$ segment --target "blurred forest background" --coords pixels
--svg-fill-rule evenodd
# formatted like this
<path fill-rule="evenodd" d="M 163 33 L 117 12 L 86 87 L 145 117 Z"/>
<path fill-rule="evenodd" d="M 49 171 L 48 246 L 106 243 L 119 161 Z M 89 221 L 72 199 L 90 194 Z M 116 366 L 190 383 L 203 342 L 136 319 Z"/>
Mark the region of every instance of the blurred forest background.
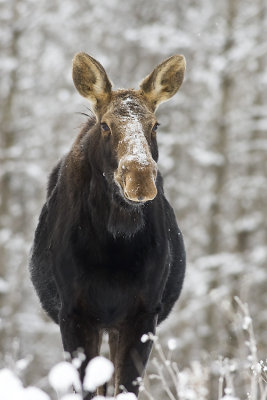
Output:
<path fill-rule="evenodd" d="M 266 360 L 267 352 L 267 272 L 267 228 L 266 223 L 267 173 L 267 0 L 190 0 L 186 1 L 170 0 L 75 0 L 0 0 L 0 208 L 0 368 L 6 366 L 18 372 L 25 383 L 38 386 L 49 392 L 46 376 L 51 366 L 63 359 L 59 330 L 43 313 L 29 279 L 27 264 L 35 227 L 45 195 L 47 176 L 59 158 L 69 149 L 85 119 L 79 112 L 86 112 L 89 104 L 77 94 L 72 82 L 71 67 L 73 54 L 84 50 L 102 63 L 116 87 L 138 87 L 138 82 L 165 58 L 177 53 L 184 54 L 187 60 L 186 79 L 179 92 L 171 101 L 161 106 L 157 114 L 161 124 L 158 135 L 160 151 L 160 168 L 165 178 L 165 191 L 174 209 L 186 242 L 188 266 L 183 293 L 172 315 L 159 329 L 159 337 L 164 349 L 169 338 L 176 338 L 172 359 L 176 361 L 180 369 L 191 373 L 191 385 L 199 379 L 206 389 L 194 397 L 188 395 L 188 399 L 216 399 L 219 374 L 218 360 L 222 357 L 230 360 L 232 378 L 235 382 L 236 395 L 247 398 L 246 373 L 244 367 L 250 364 L 244 329 L 233 298 L 237 295 L 248 304 L 253 321 L 259 357 Z M 160 383 L 149 381 L 149 390 L 158 398 L 162 398 Z"/>

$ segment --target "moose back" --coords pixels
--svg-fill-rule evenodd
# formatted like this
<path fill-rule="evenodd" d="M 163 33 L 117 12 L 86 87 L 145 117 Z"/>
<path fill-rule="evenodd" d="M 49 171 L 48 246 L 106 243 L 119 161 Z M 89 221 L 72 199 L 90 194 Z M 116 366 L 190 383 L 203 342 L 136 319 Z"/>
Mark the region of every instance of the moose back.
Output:
<path fill-rule="evenodd" d="M 75 356 L 77 349 L 84 349 L 85 359 L 79 370 L 82 382 L 88 361 L 99 354 L 103 330 L 109 333 L 110 356 L 115 367 L 114 394 L 118 394 L 122 389 L 138 394 L 138 386 L 134 384 L 137 377 L 142 377 L 152 346 L 151 341 L 141 342 L 142 335 L 149 332 L 154 333 L 156 326 L 168 316 L 181 291 L 185 268 L 185 253 L 182 236 L 177 224 L 173 210 L 166 199 L 163 190 L 163 181 L 157 166 L 158 152 L 156 133 L 158 126 L 155 111 L 158 105 L 173 96 L 182 84 L 185 68 L 185 58 L 179 55 L 172 56 L 159 65 L 142 81 L 138 90 L 112 90 L 112 85 L 102 65 L 86 53 L 78 53 L 73 60 L 73 79 L 78 92 L 89 100 L 95 116 L 90 118 L 79 134 L 68 154 L 64 156 L 53 170 L 49 179 L 46 202 L 43 207 L 35 234 L 30 265 L 31 278 L 44 309 L 60 327 L 64 350 Z M 92 398 L 95 393 L 83 393 L 86 399 Z"/>

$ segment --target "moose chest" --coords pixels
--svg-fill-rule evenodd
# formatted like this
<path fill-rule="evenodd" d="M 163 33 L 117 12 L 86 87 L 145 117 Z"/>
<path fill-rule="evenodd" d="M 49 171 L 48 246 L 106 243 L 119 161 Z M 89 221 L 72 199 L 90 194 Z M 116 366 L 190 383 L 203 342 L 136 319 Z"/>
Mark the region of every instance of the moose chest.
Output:
<path fill-rule="evenodd" d="M 140 309 L 147 311 L 153 310 L 158 304 L 160 295 L 157 287 L 162 284 L 162 279 L 164 279 L 166 254 L 161 250 L 161 255 L 158 246 L 148 246 L 144 239 L 131 243 L 131 240 L 112 240 L 104 244 L 94 241 L 81 251 L 81 248 L 74 248 L 75 272 L 74 284 L 72 288 L 72 296 L 84 310 L 87 313 L 101 324 L 106 326 L 117 322 L 135 314 Z"/>

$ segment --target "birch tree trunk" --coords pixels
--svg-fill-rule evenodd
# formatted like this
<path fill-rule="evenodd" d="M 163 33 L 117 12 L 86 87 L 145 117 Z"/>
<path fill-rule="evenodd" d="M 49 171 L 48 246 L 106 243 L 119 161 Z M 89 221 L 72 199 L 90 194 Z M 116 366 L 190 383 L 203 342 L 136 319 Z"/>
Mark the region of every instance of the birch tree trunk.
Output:
<path fill-rule="evenodd" d="M 237 0 L 227 0 L 227 15 L 226 19 L 227 23 L 225 35 L 225 42 L 222 50 L 222 54 L 225 60 L 225 67 L 221 75 L 221 96 L 219 108 L 217 131 L 215 133 L 215 142 L 213 148 L 214 153 L 221 155 L 223 162 L 214 165 L 214 173 L 213 200 L 210 209 L 208 233 L 209 237 L 208 254 L 214 254 L 220 252 L 222 248 L 221 243 L 221 237 L 222 211 L 221 202 L 224 201 L 223 191 L 229 165 L 227 151 L 228 153 L 229 135 L 229 124 L 228 119 L 229 105 L 232 92 L 233 82 L 234 82 L 231 70 L 227 64 L 227 60 L 229 59 L 229 54 L 234 45 L 233 38 L 235 20 L 237 9 Z"/>

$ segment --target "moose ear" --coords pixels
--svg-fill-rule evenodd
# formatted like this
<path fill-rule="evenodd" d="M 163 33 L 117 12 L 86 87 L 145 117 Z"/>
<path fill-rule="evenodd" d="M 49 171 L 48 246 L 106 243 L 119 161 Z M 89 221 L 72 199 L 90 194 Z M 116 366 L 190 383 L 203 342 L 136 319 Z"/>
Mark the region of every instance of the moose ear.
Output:
<path fill-rule="evenodd" d="M 143 80 L 140 85 L 141 92 L 142 94 L 150 105 L 153 111 L 155 110 L 160 103 L 166 101 L 170 98 L 177 92 L 181 85 L 183 81 L 186 65 L 185 59 L 183 55 L 174 55 L 164 61 L 154 69 L 154 71 Z"/>
<path fill-rule="evenodd" d="M 73 67 L 72 71 L 73 81 L 76 88 L 81 95 L 86 98 L 92 103 L 93 111 L 97 114 L 102 106 L 110 101 L 112 85 L 102 65 L 92 57 L 83 52 L 75 54 L 73 61 Z"/>

